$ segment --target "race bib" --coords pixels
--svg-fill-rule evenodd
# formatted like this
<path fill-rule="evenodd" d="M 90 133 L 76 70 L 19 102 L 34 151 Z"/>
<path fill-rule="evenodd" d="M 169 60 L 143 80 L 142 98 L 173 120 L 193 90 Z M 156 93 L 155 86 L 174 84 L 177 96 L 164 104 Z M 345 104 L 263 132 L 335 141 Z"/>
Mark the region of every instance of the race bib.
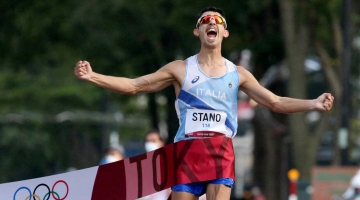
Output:
<path fill-rule="evenodd" d="M 188 109 L 187 112 L 186 116 L 185 131 L 185 135 L 189 137 L 213 137 L 218 135 L 219 134 L 221 135 L 226 134 L 226 130 L 225 123 L 227 116 L 226 112 L 213 110 L 192 109 Z"/>

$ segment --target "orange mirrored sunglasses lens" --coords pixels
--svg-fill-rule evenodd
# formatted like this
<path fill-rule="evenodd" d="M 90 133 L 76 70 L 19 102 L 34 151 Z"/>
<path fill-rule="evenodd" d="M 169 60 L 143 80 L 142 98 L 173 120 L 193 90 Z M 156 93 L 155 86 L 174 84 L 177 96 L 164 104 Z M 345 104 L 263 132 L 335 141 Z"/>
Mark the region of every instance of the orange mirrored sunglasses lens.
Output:
<path fill-rule="evenodd" d="M 224 23 L 223 19 L 219 16 L 213 15 L 215 16 L 205 16 L 200 20 L 199 24 L 206 24 L 210 23 L 210 21 L 214 19 L 217 24 L 221 24 Z"/>

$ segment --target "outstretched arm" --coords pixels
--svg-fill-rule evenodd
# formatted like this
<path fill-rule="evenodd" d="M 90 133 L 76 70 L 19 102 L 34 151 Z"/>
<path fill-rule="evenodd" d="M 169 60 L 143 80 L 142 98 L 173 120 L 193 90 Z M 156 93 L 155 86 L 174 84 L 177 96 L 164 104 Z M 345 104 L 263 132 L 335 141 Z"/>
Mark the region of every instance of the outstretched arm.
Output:
<path fill-rule="evenodd" d="M 334 98 L 330 93 L 325 93 L 321 95 L 316 99 L 308 100 L 277 96 L 259 84 L 257 80 L 253 76 L 252 74 L 242 67 L 237 67 L 241 78 L 241 82 L 240 89 L 250 96 L 254 100 L 258 103 L 262 105 L 267 107 L 275 112 L 284 113 L 291 113 L 304 111 L 315 110 L 326 111 L 331 109 L 333 104 Z"/>
<path fill-rule="evenodd" d="M 103 75 L 92 71 L 92 69 L 89 62 L 85 61 L 79 61 L 76 65 L 74 71 L 76 76 L 80 79 L 92 82 L 99 86 L 122 94 L 135 94 L 139 92 L 153 92 L 158 91 L 170 85 L 174 79 L 171 73 L 170 68 L 174 63 L 170 63 L 157 71 L 157 72 L 143 76 L 133 79 L 122 77 L 118 77 Z"/>

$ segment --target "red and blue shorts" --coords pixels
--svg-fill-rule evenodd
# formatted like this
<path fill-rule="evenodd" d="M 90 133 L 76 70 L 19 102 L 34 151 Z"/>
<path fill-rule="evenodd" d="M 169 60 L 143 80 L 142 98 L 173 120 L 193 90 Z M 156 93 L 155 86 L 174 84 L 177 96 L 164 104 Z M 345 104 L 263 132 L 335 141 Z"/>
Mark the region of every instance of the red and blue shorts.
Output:
<path fill-rule="evenodd" d="M 176 185 L 171 188 L 173 190 L 171 191 L 182 192 L 187 192 L 193 194 L 197 196 L 200 196 L 206 193 L 206 189 L 208 184 L 222 184 L 231 188 L 233 188 L 234 183 L 233 179 L 229 178 L 219 178 L 221 179 L 217 179 L 208 181 L 185 184 L 182 184 Z"/>

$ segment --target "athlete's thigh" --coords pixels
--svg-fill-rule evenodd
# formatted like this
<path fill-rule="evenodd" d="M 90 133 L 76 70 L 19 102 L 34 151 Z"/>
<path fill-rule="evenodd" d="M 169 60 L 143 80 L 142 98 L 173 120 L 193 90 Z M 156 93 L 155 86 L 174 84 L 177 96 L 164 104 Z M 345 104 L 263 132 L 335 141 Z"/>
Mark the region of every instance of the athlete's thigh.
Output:
<path fill-rule="evenodd" d="M 184 192 L 172 191 L 171 196 L 171 200 L 198 200 L 199 198 L 199 197 L 193 194 L 186 192 Z"/>
<path fill-rule="evenodd" d="M 206 200 L 229 200 L 230 198 L 231 192 L 231 188 L 225 185 L 221 184 L 208 184 L 206 191 Z"/>

